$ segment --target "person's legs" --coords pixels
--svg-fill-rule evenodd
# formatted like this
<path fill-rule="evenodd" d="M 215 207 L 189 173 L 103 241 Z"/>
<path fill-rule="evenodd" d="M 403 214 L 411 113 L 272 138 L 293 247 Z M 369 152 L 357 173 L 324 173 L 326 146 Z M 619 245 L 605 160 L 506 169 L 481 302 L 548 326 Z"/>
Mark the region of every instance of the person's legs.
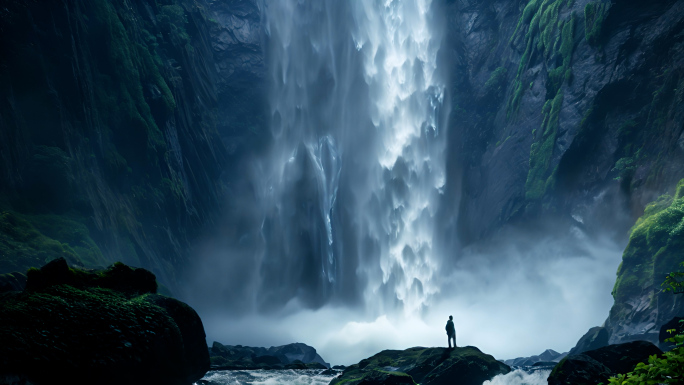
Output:
<path fill-rule="evenodd" d="M 451 348 L 451 342 L 452 336 L 450 335 L 448 335 L 448 347 Z"/>
<path fill-rule="evenodd" d="M 451 348 L 451 339 L 452 341 L 452 338 L 454 343 L 453 346 L 455 349 L 456 345 L 455 335 L 451 335 L 448 337 L 449 341 L 449 348 Z"/>

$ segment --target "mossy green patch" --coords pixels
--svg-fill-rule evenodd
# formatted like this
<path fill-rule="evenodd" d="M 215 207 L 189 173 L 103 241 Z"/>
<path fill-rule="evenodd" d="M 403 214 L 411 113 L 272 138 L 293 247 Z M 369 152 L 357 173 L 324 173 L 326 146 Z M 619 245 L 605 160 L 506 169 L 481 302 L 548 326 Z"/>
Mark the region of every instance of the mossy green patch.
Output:
<path fill-rule="evenodd" d="M 603 1 L 592 1 L 587 3 L 584 10 L 585 26 L 585 36 L 586 40 L 590 45 L 594 46 L 598 45 L 604 21 L 612 3 Z"/>
<path fill-rule="evenodd" d="M 526 195 L 525 196 L 527 200 L 537 200 L 542 198 L 547 191 L 548 187 L 552 187 L 554 182 L 555 173 L 551 172 L 550 167 L 558 129 L 558 117 L 563 99 L 563 94 L 559 91 L 555 98 L 546 102 L 542 111 L 544 117 L 541 129 L 541 136 L 531 145 L 530 154 L 530 167 L 525 186 Z"/>
<path fill-rule="evenodd" d="M 0 272 L 24 271 L 33 266 L 41 266 L 53 259 L 64 258 L 72 264 L 88 267 L 104 267 L 106 262 L 99 248 L 91 238 L 87 227 L 79 221 L 62 215 L 23 215 L 7 209 L 0 210 Z"/>
<path fill-rule="evenodd" d="M 626 302 L 629 298 L 639 294 L 645 289 L 651 287 L 660 287 L 668 273 L 676 270 L 678 265 L 684 260 L 684 199 L 681 195 L 684 184 L 683 180 L 678 183 L 675 198 L 665 194 L 647 206 L 643 215 L 636 223 L 632 229 L 629 242 L 623 254 L 623 261 L 618 269 L 616 282 L 612 292 L 617 304 Z"/>
<path fill-rule="evenodd" d="M 555 68 L 549 70 L 546 84 L 547 92 L 547 99 L 542 109 L 543 120 L 540 130 L 536 130 L 535 139 L 531 145 L 530 152 L 529 169 L 525 187 L 525 196 L 528 201 L 538 201 L 555 186 L 556 167 L 552 167 L 552 160 L 559 124 L 559 116 L 563 101 L 562 84 L 569 81 L 571 77 L 571 61 L 574 48 L 574 32 L 575 18 L 573 14 L 568 21 L 558 21 L 557 17 L 561 3 L 557 2 L 549 5 L 544 11 L 539 14 L 546 32 L 553 27 L 560 31 L 553 45 L 549 38 L 539 40 L 536 50 L 543 51 L 545 57 L 557 57 L 561 59 L 560 65 Z"/>
<path fill-rule="evenodd" d="M 522 39 L 525 49 L 519 63 L 515 79 L 513 83 L 513 92 L 508 104 L 507 114 L 510 118 L 516 113 L 525 90 L 524 72 L 528 67 L 533 56 L 538 55 L 548 62 L 554 63 L 558 54 L 562 55 L 563 59 L 562 70 L 556 68 L 555 71 L 562 72 L 561 78 L 571 77 L 569 73 L 565 76 L 568 69 L 573 47 L 572 34 L 568 36 L 563 28 L 567 22 L 559 18 L 561 8 L 570 4 L 572 1 L 560 0 L 531 0 L 526 4 L 517 26 L 510 40 L 510 44 L 516 44 Z M 569 21 L 573 24 L 569 27 L 574 29 L 574 14 Z M 527 25 L 526 33 L 521 34 Z M 554 83 L 558 76 L 554 74 Z M 553 98 L 556 93 L 551 93 Z M 567 64 L 565 62 L 567 56 Z"/>
<path fill-rule="evenodd" d="M 485 83 L 485 91 L 487 94 L 492 93 L 496 93 L 500 92 L 504 89 L 506 82 L 507 69 L 504 67 L 497 67 L 492 73 L 488 79 Z"/>

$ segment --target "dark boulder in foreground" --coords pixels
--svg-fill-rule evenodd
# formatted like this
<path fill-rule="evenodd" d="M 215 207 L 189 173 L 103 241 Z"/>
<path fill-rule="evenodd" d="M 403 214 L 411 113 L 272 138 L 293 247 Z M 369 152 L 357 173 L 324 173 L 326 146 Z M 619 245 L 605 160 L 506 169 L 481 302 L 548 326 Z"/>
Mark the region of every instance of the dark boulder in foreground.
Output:
<path fill-rule="evenodd" d="M 617 374 L 622 374 L 632 371 L 638 362 L 647 362 L 649 355 L 657 355 L 663 352 L 653 344 L 646 341 L 635 341 L 627 343 L 607 346 L 598 349 L 586 351 L 581 354 L 565 357 L 553 370 L 548 379 L 548 385 L 594 385 L 602 382 L 607 383 L 608 378 Z"/>
<path fill-rule="evenodd" d="M 0 383 L 11 383 L 26 380 L 34 384 L 145 384 L 184 385 L 200 379 L 210 367 L 202 322 L 194 310 L 182 302 L 156 294 L 156 277 L 147 270 L 134 268 L 118 263 L 103 271 L 91 272 L 69 268 L 64 259 L 58 259 L 39 269 L 30 269 L 24 292 L 7 292 L 0 295 Z"/>
<path fill-rule="evenodd" d="M 332 380 L 330 385 L 344 384 L 349 385 L 384 385 L 401 384 L 444 385 L 450 384 L 471 385 L 479 385 L 499 374 L 505 374 L 511 370 L 508 366 L 496 360 L 490 355 L 485 354 L 475 347 L 469 346 L 453 349 L 416 347 L 404 350 L 386 350 L 346 368 L 342 375 Z"/>

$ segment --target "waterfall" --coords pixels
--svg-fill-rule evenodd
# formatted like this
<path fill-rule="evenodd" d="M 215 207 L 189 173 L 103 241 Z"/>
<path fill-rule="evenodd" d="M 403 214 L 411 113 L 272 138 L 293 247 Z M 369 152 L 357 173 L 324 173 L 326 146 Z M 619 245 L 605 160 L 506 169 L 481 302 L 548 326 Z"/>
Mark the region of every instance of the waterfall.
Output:
<path fill-rule="evenodd" d="M 349 301 L 361 300 L 379 314 L 397 309 L 411 314 L 423 308 L 438 290 L 434 281 L 441 264 L 434 247 L 435 218 L 445 180 L 445 136 L 439 125 L 445 86 L 436 71 L 440 36 L 431 17 L 431 0 L 407 0 L 311 1 L 263 1 L 269 74 L 270 129 L 273 141 L 267 156 L 260 160 L 253 175 L 263 218 L 261 227 L 260 284 L 258 298 L 265 307 L 294 300 L 316 307 L 332 300 Z"/>

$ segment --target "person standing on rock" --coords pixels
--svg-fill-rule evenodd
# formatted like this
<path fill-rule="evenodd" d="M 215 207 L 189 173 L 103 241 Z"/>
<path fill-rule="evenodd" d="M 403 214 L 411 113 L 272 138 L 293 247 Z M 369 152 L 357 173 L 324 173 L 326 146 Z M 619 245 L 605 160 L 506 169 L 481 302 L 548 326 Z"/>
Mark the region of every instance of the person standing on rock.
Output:
<path fill-rule="evenodd" d="M 448 345 L 450 349 L 451 347 L 451 342 L 453 338 L 454 348 L 456 347 L 456 334 L 454 325 L 453 320 L 453 316 L 450 315 L 445 328 L 448 338 Z"/>

